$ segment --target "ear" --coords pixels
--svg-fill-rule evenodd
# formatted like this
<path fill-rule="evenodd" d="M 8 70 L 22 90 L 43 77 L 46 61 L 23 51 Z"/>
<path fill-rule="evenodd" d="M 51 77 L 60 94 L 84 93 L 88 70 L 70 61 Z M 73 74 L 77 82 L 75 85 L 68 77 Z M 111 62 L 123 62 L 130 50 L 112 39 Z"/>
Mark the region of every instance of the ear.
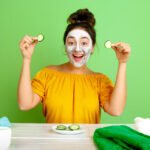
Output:
<path fill-rule="evenodd" d="M 92 55 L 94 52 L 94 47 L 93 45 L 91 52 Z"/>

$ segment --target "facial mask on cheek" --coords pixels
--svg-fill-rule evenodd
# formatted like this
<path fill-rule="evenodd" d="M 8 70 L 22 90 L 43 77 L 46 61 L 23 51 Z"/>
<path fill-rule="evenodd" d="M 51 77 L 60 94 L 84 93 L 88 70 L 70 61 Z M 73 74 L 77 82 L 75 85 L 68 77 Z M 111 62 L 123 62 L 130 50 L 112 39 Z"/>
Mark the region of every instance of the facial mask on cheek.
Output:
<path fill-rule="evenodd" d="M 75 51 L 76 47 L 75 45 L 71 46 L 67 46 L 66 44 L 66 50 L 67 52 L 71 52 Z"/>
<path fill-rule="evenodd" d="M 88 47 L 81 47 L 82 51 L 86 52 L 84 53 L 86 54 L 91 53 L 92 49 L 92 47 L 90 46 L 86 46 Z"/>

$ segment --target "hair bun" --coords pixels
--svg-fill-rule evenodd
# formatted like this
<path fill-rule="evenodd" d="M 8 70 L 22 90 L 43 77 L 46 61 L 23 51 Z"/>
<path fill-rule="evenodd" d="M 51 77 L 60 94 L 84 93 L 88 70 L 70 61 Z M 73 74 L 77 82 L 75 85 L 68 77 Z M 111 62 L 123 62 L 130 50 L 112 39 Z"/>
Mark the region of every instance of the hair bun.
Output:
<path fill-rule="evenodd" d="M 70 15 L 68 19 L 67 18 L 67 22 L 72 24 L 79 23 L 86 23 L 93 27 L 94 27 L 95 23 L 95 19 L 93 14 L 87 9 L 80 9 Z"/>

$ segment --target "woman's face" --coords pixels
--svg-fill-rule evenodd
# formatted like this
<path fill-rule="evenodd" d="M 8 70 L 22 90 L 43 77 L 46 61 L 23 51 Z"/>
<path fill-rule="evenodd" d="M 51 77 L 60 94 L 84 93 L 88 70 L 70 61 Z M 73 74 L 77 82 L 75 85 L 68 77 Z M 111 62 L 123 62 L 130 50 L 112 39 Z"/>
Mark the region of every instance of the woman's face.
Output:
<path fill-rule="evenodd" d="M 88 59 L 89 59 L 90 55 L 93 50 L 92 40 L 90 36 L 87 32 L 82 29 L 73 29 L 75 30 L 71 30 L 68 34 L 66 38 L 66 49 L 70 62 L 76 67 L 80 67 L 87 63 Z"/>

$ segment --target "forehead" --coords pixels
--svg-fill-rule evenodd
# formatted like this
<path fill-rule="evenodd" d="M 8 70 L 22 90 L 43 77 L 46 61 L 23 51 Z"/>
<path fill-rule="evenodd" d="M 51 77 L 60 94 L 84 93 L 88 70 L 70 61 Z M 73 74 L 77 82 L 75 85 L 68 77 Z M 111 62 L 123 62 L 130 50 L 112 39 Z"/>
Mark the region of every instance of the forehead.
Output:
<path fill-rule="evenodd" d="M 91 39 L 90 35 L 85 31 L 82 29 L 75 29 L 73 30 L 72 30 L 68 33 L 67 38 L 72 37 L 76 38 L 76 39 L 85 37 L 89 39 Z"/>

